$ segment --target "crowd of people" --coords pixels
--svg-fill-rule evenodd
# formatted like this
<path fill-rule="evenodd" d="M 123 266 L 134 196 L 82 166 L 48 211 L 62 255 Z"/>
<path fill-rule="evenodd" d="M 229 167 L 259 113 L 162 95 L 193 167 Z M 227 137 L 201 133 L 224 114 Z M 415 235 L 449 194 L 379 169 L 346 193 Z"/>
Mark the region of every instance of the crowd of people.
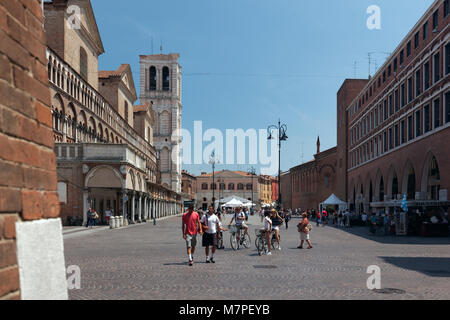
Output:
<path fill-rule="evenodd" d="M 194 205 L 189 205 L 187 212 L 182 215 L 182 236 L 186 243 L 189 266 L 193 266 L 195 249 L 197 245 L 197 235 L 202 236 L 202 245 L 205 250 L 205 259 L 206 263 L 215 263 L 215 257 L 216 249 L 224 249 L 218 247 L 219 240 L 223 237 L 223 231 L 229 230 L 224 227 L 226 221 L 224 221 L 227 214 L 232 214 L 231 219 L 227 225 L 229 229 L 234 224 L 237 229 L 243 230 L 243 235 L 248 234 L 248 226 L 246 222 L 249 218 L 249 214 L 254 215 L 251 211 L 246 208 L 237 207 L 232 210 L 228 209 L 220 209 L 216 211 L 212 205 L 208 207 L 207 213 L 200 208 L 195 212 Z M 288 229 L 288 224 L 294 214 L 298 215 L 298 211 L 286 210 L 278 211 L 274 209 L 261 209 L 259 213 L 263 227 L 261 230 L 264 234 L 267 244 L 267 250 L 266 255 L 272 255 L 271 249 L 272 245 L 272 241 L 276 241 L 276 245 L 277 250 L 281 251 L 280 227 L 284 224 L 286 229 Z M 305 240 L 308 245 L 307 249 L 312 249 L 312 245 L 310 239 L 310 232 L 312 228 L 308 218 L 308 213 L 304 212 L 301 216 L 301 222 L 296 226 L 300 235 L 300 244 L 297 248 L 302 250 Z"/>

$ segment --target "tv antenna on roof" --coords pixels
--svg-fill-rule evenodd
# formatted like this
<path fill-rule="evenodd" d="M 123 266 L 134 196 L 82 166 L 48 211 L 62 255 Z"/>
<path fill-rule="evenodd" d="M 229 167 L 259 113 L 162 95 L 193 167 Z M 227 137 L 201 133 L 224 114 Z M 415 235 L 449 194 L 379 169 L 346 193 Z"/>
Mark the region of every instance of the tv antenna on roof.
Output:
<path fill-rule="evenodd" d="M 163 42 L 161 41 L 160 49 L 160 53 L 163 54 Z"/>

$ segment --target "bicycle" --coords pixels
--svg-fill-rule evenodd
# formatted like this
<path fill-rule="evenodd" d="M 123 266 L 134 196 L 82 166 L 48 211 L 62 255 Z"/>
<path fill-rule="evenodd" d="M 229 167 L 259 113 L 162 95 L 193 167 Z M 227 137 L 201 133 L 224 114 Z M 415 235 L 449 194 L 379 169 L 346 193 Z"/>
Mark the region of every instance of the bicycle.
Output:
<path fill-rule="evenodd" d="M 251 241 L 250 237 L 247 232 L 245 235 L 243 234 L 244 230 L 243 228 L 239 228 L 235 225 L 230 227 L 230 233 L 231 231 L 230 239 L 230 243 L 233 250 L 238 250 L 240 246 L 242 246 L 249 249 Z"/>
<path fill-rule="evenodd" d="M 267 232 L 263 229 L 256 229 L 255 232 L 256 234 L 255 245 L 260 256 L 264 253 L 268 251 L 267 241 L 266 239 L 265 232 Z M 271 244 L 273 249 L 277 250 L 279 246 L 277 241 L 276 238 L 274 230 L 272 232 Z M 281 242 L 281 236 L 279 236 L 280 240 Z"/>

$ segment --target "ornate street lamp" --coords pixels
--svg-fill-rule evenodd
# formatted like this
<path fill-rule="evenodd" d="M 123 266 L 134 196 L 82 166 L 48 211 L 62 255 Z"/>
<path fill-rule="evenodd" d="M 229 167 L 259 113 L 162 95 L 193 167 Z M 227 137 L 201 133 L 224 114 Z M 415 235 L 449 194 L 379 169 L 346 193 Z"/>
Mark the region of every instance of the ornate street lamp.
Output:
<path fill-rule="evenodd" d="M 214 150 L 211 154 L 209 162 L 210 165 L 212 165 L 213 175 L 213 181 L 212 188 L 213 192 L 212 203 L 215 209 L 215 184 L 214 180 L 215 176 L 215 166 L 216 164 L 220 164 L 220 161 L 216 158 L 215 153 L 215 151 Z"/>
<path fill-rule="evenodd" d="M 281 179 L 281 141 L 285 141 L 289 138 L 288 137 L 286 133 L 287 131 L 287 127 L 285 124 L 281 124 L 281 123 L 280 119 L 278 122 L 278 126 L 274 125 L 269 126 L 268 129 L 268 136 L 269 134 L 268 140 L 275 140 L 278 138 L 279 163 L 278 174 L 278 191 L 277 208 L 281 210 L 281 190 L 280 185 Z M 274 136 L 272 132 L 276 130 L 278 133 L 278 137 Z"/>
<path fill-rule="evenodd" d="M 251 175 L 251 186 L 252 200 L 252 204 L 254 204 L 253 189 L 253 179 L 256 174 L 256 170 L 253 166 L 249 169 L 248 174 Z M 253 208 L 252 206 L 252 210 L 253 212 Z"/>

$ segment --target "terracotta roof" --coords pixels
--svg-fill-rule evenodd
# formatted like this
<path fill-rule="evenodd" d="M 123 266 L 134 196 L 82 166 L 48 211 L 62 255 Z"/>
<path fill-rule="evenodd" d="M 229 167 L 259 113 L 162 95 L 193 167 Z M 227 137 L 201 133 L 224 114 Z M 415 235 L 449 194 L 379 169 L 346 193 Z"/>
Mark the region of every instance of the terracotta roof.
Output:
<path fill-rule="evenodd" d="M 99 70 L 98 75 L 99 78 L 104 79 L 112 77 L 120 77 L 124 73 L 126 69 L 129 65 L 127 64 L 122 64 L 117 70 L 113 71 L 111 71 Z"/>

